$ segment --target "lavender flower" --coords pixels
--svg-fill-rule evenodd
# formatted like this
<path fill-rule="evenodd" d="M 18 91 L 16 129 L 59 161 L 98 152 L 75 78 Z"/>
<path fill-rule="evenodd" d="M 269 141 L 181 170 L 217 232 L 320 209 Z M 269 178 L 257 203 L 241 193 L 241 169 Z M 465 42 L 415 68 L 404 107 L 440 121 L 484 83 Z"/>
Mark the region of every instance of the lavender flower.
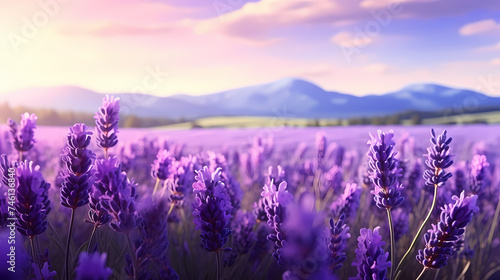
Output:
<path fill-rule="evenodd" d="M 471 183 L 470 187 L 473 194 L 477 194 L 481 192 L 487 182 L 487 167 L 489 167 L 489 164 L 485 155 L 474 154 L 470 167 L 471 169 Z"/>
<path fill-rule="evenodd" d="M 142 220 L 139 226 L 140 232 L 141 233 L 139 238 L 135 243 L 135 255 L 137 262 L 137 274 L 139 279 L 147 278 L 152 275 L 147 270 L 151 259 L 153 261 L 164 270 L 164 274 L 173 276 L 166 278 L 161 276 L 161 279 L 178 279 L 178 275 L 170 266 L 166 253 L 169 243 L 167 237 L 166 201 L 163 199 L 159 199 L 141 213 Z M 134 275 L 133 270 L 128 268 L 128 275 Z"/>
<path fill-rule="evenodd" d="M 331 209 L 334 217 L 338 217 L 344 215 L 346 220 L 357 217 L 357 211 L 359 206 L 359 202 L 361 191 L 355 183 L 347 183 L 344 190 L 344 193 L 337 198 L 331 205 Z"/>
<path fill-rule="evenodd" d="M 283 182 L 285 182 L 285 171 L 278 165 L 276 169 L 276 174 L 272 165 L 268 167 L 268 178 L 266 184 L 271 185 L 275 185 L 279 186 Z M 261 197 L 258 201 L 253 203 L 252 207 L 252 211 L 258 221 L 262 221 L 267 222 L 268 220 L 267 214 L 265 209 L 268 201 L 265 197 Z"/>
<path fill-rule="evenodd" d="M 477 196 L 473 195 L 466 197 L 463 190 L 459 197 L 453 195 L 452 199 L 456 203 L 445 205 L 442 209 L 440 217 L 440 222 L 436 225 L 433 224 L 431 229 L 424 235 L 425 249 L 419 250 L 416 258 L 425 268 L 432 269 L 439 269 L 447 265 L 448 258 L 452 255 L 456 241 L 460 239 L 464 235 L 467 224 L 471 221 L 473 214 L 479 210 L 476 204 Z"/>
<path fill-rule="evenodd" d="M 178 203 L 182 202 L 187 191 L 192 185 L 195 181 L 195 177 L 193 169 L 194 164 L 192 155 L 188 157 L 182 157 L 179 162 L 178 160 L 175 165 L 176 169 L 174 173 L 173 183 L 168 185 L 170 193 L 170 201 Z"/>
<path fill-rule="evenodd" d="M 432 136 L 430 140 L 433 145 L 427 149 L 427 156 L 428 158 L 425 162 L 429 169 L 425 170 L 423 175 L 426 185 L 433 187 L 438 187 L 444 184 L 452 175 L 451 173 L 448 173 L 443 170 L 449 167 L 454 163 L 451 159 L 452 155 L 450 155 L 450 144 L 453 138 L 447 138 L 445 129 L 442 134 L 437 137 L 433 129 L 431 129 L 431 136 Z"/>
<path fill-rule="evenodd" d="M 286 221 L 286 206 L 292 201 L 293 197 L 287 190 L 287 182 L 283 182 L 277 187 L 273 184 L 265 185 L 261 194 L 261 195 L 266 201 L 265 209 L 267 214 L 268 219 L 267 224 L 275 231 L 267 237 L 269 241 L 274 242 L 276 249 L 276 251 L 273 256 L 281 266 L 286 266 L 286 262 L 284 258 L 281 257 L 281 249 L 283 248 L 283 244 L 286 239 L 286 233 L 282 227 L 282 223 Z"/>
<path fill-rule="evenodd" d="M 92 162 L 95 158 L 95 154 L 87 148 L 90 143 L 92 132 L 88 131 L 85 124 L 79 123 L 71 127 L 67 139 L 67 146 L 65 148 L 61 157 L 66 166 L 66 168 L 61 175 L 63 179 L 61 190 L 61 204 L 66 207 L 75 209 L 87 204 L 89 200 L 89 191 L 93 183 L 93 178 L 91 172 Z"/>
<path fill-rule="evenodd" d="M 221 168 L 221 181 L 224 185 L 224 190 L 229 197 L 232 206 L 232 210 L 231 215 L 235 215 L 236 211 L 240 208 L 240 205 L 243 194 L 239 183 L 234 177 L 230 171 L 226 160 L 224 156 L 220 154 L 217 154 L 212 152 L 208 152 L 209 162 L 209 171 L 214 172 L 217 168 Z"/>
<path fill-rule="evenodd" d="M 325 154 L 327 147 L 327 140 L 324 132 L 318 132 L 316 135 L 316 140 L 317 156 L 318 158 L 322 158 L 326 155 Z"/>
<path fill-rule="evenodd" d="M 38 280 L 51 280 L 57 275 L 57 271 L 52 271 L 52 266 L 51 262 L 49 258 L 49 253 L 48 249 L 46 249 L 43 255 L 38 256 L 40 265 L 41 264 L 43 264 L 41 268 L 35 263 L 31 264 L 33 268 L 35 275 L 35 279 Z"/>
<path fill-rule="evenodd" d="M 89 219 L 84 221 L 92 224 L 97 228 L 110 222 L 111 221 L 111 217 L 106 209 L 102 207 L 101 200 L 100 201 L 101 193 L 94 188 L 89 195 L 89 205 L 90 209 L 88 213 Z"/>
<path fill-rule="evenodd" d="M 279 186 L 282 183 L 280 182 L 286 181 L 286 174 L 283 168 L 279 165 L 276 167 L 276 172 L 274 172 L 275 170 L 273 167 L 274 166 L 269 166 L 268 169 L 268 179 L 266 183 L 270 185 L 272 181 L 275 185 Z"/>
<path fill-rule="evenodd" d="M 175 164 L 176 161 L 172 153 L 165 149 L 162 149 L 158 152 L 157 157 L 152 165 L 151 176 L 155 179 L 165 180 L 168 179 L 172 179 L 176 171 Z"/>
<path fill-rule="evenodd" d="M 245 212 L 241 210 L 238 210 L 232 224 L 233 224 L 233 239 L 234 251 L 239 254 L 242 255 L 246 254 L 254 244 L 256 238 L 254 233 L 253 228 L 256 222 L 255 216 L 250 212 Z"/>
<path fill-rule="evenodd" d="M 19 232 L 23 235 L 32 238 L 45 232 L 47 224 L 46 218 L 47 214 L 47 210 L 42 193 L 46 192 L 45 185 L 46 184 L 40 171 L 39 170 L 39 166 L 33 167 L 33 162 L 24 161 L 20 163 L 17 169 L 17 178 L 18 184 L 16 194 L 16 204 L 15 204 L 17 220 L 16 224 Z"/>
<path fill-rule="evenodd" d="M 78 264 L 76 268 L 76 280 L 87 280 L 91 279 L 96 280 L 107 280 L 112 274 L 112 270 L 106 266 L 106 262 L 107 254 L 103 253 L 101 254 L 97 252 L 90 254 L 86 252 L 81 252 L 78 259 Z"/>
<path fill-rule="evenodd" d="M 221 250 L 227 250 L 227 248 L 223 248 L 232 232 L 229 227 L 231 218 L 230 214 L 232 210 L 230 199 L 224 191 L 224 185 L 221 180 L 221 173 L 220 168 L 211 173 L 206 165 L 203 169 L 197 171 L 196 181 L 193 185 L 193 189 L 195 196 L 195 200 L 192 205 L 194 209 L 192 213 L 194 217 L 194 221 L 197 230 L 202 230 L 200 235 L 203 248 L 207 251 L 212 251 L 217 252 Z"/>
<path fill-rule="evenodd" d="M 135 202 L 137 198 L 136 190 L 136 186 L 133 180 L 129 181 L 126 173 L 121 171 L 121 165 L 117 163 L 117 157 L 113 157 L 106 160 L 96 160 L 96 166 L 97 170 L 95 174 L 96 182 L 96 190 L 102 194 L 101 201 L 102 207 L 112 216 L 113 220 L 110 224 L 110 227 L 117 232 L 122 232 L 126 234 L 130 233 L 131 230 L 137 227 L 141 220 L 136 208 Z"/>
<path fill-rule="evenodd" d="M 265 210 L 267 203 L 267 199 L 264 197 L 262 197 L 257 201 L 252 204 L 252 212 L 256 218 L 259 222 L 267 222 L 268 219 L 266 210 Z"/>
<path fill-rule="evenodd" d="M 360 280 L 369 279 L 386 280 L 387 268 L 391 267 L 391 262 L 387 261 L 389 253 L 384 251 L 382 247 L 386 244 L 385 243 L 379 233 L 379 227 L 375 227 L 374 230 L 363 228 L 360 231 L 360 235 L 358 238 L 358 247 L 355 251 L 356 255 L 356 259 L 352 264 L 352 266 L 356 266 L 358 273 L 355 277 L 350 277 L 349 280 Z"/>
<path fill-rule="evenodd" d="M 43 268 L 39 268 L 39 267 L 36 263 L 32 263 L 32 267 L 35 274 L 35 280 L 52 280 L 57 274 L 57 272 L 55 271 L 51 271 L 51 268 L 49 267 L 49 263 L 45 262 L 42 267 Z"/>
<path fill-rule="evenodd" d="M 342 266 L 344 261 L 347 259 L 346 254 L 343 250 L 345 249 L 347 241 L 350 237 L 349 231 L 349 227 L 344 223 L 346 217 L 343 213 L 339 218 L 337 222 L 330 218 L 330 225 L 329 232 L 330 236 L 328 240 L 328 247 L 330 256 L 329 263 L 329 270 L 334 271 L 339 270 Z"/>
<path fill-rule="evenodd" d="M 16 150 L 21 153 L 29 151 L 33 146 L 35 142 L 34 135 L 34 130 L 36 127 L 37 116 L 34 114 L 25 113 L 21 115 L 20 127 L 18 128 L 17 124 L 12 119 L 8 118 L 8 125 L 13 138 L 13 145 Z"/>
<path fill-rule="evenodd" d="M 99 108 L 99 112 L 96 113 L 94 117 L 96 126 L 97 136 L 96 138 L 98 147 L 103 148 L 106 152 L 108 148 L 115 146 L 118 142 L 117 133 L 118 133 L 119 111 L 119 98 L 117 98 L 106 96 L 103 100 L 102 106 Z"/>
<path fill-rule="evenodd" d="M 398 161 L 395 157 L 396 153 L 394 149 L 395 142 L 391 139 L 394 137 L 392 130 L 385 132 L 379 130 L 377 135 L 370 134 L 371 140 L 368 141 L 370 148 L 367 154 L 369 158 L 370 176 L 372 182 L 375 186 L 375 189 L 370 192 L 375 195 L 374 197 L 377 207 L 384 209 L 390 209 L 398 206 L 402 203 L 404 199 L 401 195 L 402 186 L 399 184 L 398 179 L 401 169 L 398 168 Z"/>

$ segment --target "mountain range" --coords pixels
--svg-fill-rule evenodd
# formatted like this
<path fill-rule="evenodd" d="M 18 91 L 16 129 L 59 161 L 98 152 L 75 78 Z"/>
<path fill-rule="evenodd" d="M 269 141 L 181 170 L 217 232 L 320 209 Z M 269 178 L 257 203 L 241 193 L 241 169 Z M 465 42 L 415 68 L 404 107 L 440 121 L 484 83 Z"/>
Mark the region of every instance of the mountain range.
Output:
<path fill-rule="evenodd" d="M 453 88 L 434 84 L 416 84 L 407 86 L 397 91 L 379 95 L 358 96 L 326 90 L 310 82 L 295 78 L 285 78 L 271 83 L 246 87 L 210 94 L 195 96 L 182 94 L 164 97 L 143 94 L 121 93 L 112 95 L 121 98 L 121 113 L 126 115 L 131 114 L 142 117 L 177 119 L 192 119 L 215 116 L 253 116 L 295 118 L 335 118 L 368 117 L 392 114 L 410 110 L 428 112 L 471 106 L 475 108 L 488 107 L 500 107 L 500 97 L 494 97 L 470 90 Z M 0 102 L 7 102 L 12 106 L 24 106 L 29 108 L 52 109 L 59 111 L 71 111 L 89 113 L 95 112 L 100 105 L 104 94 L 82 88 L 69 86 L 30 88 L 10 92 L 1 96 Z"/>

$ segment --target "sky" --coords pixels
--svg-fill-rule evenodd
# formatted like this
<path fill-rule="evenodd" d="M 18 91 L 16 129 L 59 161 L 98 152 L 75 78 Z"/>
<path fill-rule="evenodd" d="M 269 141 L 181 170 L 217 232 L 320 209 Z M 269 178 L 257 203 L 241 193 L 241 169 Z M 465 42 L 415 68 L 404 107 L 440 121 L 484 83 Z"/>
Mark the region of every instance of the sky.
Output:
<path fill-rule="evenodd" d="M 143 92 L 164 96 L 182 93 L 197 95 L 270 82 L 287 77 L 304 78 L 328 90 L 359 95 L 394 91 L 413 83 L 434 83 L 461 88 L 474 89 L 490 95 L 500 96 L 500 0 L 395 0 L 91 0 L 45 0 L 33 1 L 1 0 L 0 8 L 0 94 L 7 94 L 14 90 L 32 87 L 72 85 L 104 93 Z"/>

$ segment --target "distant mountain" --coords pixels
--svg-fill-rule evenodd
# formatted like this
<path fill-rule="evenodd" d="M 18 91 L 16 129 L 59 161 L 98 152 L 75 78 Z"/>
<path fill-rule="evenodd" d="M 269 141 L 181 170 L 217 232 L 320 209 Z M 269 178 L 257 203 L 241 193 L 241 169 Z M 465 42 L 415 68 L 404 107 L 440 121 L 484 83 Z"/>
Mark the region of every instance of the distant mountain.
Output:
<path fill-rule="evenodd" d="M 469 90 L 452 88 L 431 84 L 416 84 L 405 87 L 400 90 L 381 95 L 369 95 L 360 97 L 336 92 L 327 91 L 312 83 L 304 80 L 292 78 L 285 78 L 271 83 L 240 88 L 217 93 L 199 96 L 183 95 L 176 95 L 168 97 L 160 97 L 149 95 L 125 93 L 113 94 L 121 99 L 122 114 L 146 117 L 177 119 L 181 118 L 188 119 L 215 116 L 260 116 L 284 118 L 327 118 L 368 117 L 392 114 L 405 111 L 436 111 L 467 106 L 476 108 L 487 107 L 500 107 L 500 97 L 493 97 Z M 12 106 L 23 105 L 30 108 L 46 108 L 63 111 L 95 112 L 102 102 L 103 94 L 76 87 L 62 86 L 64 87 L 30 88 L 11 92 L 2 96 L 5 99 L 0 101 L 7 102 Z"/>

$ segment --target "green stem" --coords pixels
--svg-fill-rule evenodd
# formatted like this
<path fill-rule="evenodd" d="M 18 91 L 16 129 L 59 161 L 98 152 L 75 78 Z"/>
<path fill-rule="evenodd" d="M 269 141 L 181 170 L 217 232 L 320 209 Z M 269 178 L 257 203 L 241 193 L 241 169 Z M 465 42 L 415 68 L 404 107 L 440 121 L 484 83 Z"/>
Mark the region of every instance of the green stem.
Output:
<path fill-rule="evenodd" d="M 434 195 L 432 204 L 430 210 L 427 215 L 414 238 L 409 248 L 404 255 L 400 261 L 396 269 L 396 273 L 398 273 L 403 264 L 405 260 L 410 254 L 413 250 L 416 244 L 420 237 L 422 231 L 429 219 L 435 207 L 437 200 L 437 193 L 438 189 L 436 185 L 434 187 Z M 397 279 L 398 278 L 394 279 L 397 280 Z"/>
<path fill-rule="evenodd" d="M 172 201 L 170 208 L 167 214 L 167 221 L 169 216 L 173 210 L 175 205 L 174 201 Z"/>
<path fill-rule="evenodd" d="M 334 190 L 332 186 L 331 188 L 328 189 L 327 194 L 326 193 L 324 200 L 323 198 L 323 202 L 320 204 L 320 208 L 319 211 L 322 211 L 327 205 L 330 199 L 333 195 Z"/>
<path fill-rule="evenodd" d="M 390 233 L 390 240 L 391 260 L 391 264 L 390 279 L 393 279 L 394 268 L 395 260 L 395 241 L 394 232 L 393 221 L 391 211 L 391 209 L 386 209 L 387 211 L 389 225 Z"/>
<path fill-rule="evenodd" d="M 425 266 L 422 271 L 416 279 L 417 280 L 419 280 L 423 275 L 427 268 Z"/>
<path fill-rule="evenodd" d="M 220 259 L 219 252 L 216 252 L 216 280 L 220 280 Z"/>
<path fill-rule="evenodd" d="M 154 196 L 157 191 L 160 181 L 160 180 L 161 179 L 157 178 L 153 193 Z"/>
<path fill-rule="evenodd" d="M 499 199 L 494 216 L 492 226 L 491 226 L 488 238 L 488 244 L 490 244 L 491 245 L 494 233 L 497 225 L 500 212 L 500 197 Z"/>
<path fill-rule="evenodd" d="M 74 222 L 75 213 L 76 208 L 72 208 L 71 217 L 69 228 L 69 231 L 67 239 L 66 249 L 65 260 L 65 264 L 66 280 L 69 280 L 70 276 L 69 263 L 70 243 L 71 239 L 73 226 Z"/>
<path fill-rule="evenodd" d="M 38 258 L 36 257 L 34 241 L 34 237 L 31 237 L 30 235 L 30 241 L 32 253 L 33 261 L 36 265 L 37 263 L 37 265 L 40 270 L 40 265 L 38 264 L 39 262 L 38 263 Z"/>
<path fill-rule="evenodd" d="M 89 241 L 87 245 L 87 253 L 90 253 L 91 247 L 92 242 L 95 234 L 98 227 L 96 226 L 94 226 L 94 227 L 91 234 Z"/>
<path fill-rule="evenodd" d="M 105 148 L 104 149 L 105 160 L 107 160 L 108 156 L 108 150 L 109 149 Z"/>

